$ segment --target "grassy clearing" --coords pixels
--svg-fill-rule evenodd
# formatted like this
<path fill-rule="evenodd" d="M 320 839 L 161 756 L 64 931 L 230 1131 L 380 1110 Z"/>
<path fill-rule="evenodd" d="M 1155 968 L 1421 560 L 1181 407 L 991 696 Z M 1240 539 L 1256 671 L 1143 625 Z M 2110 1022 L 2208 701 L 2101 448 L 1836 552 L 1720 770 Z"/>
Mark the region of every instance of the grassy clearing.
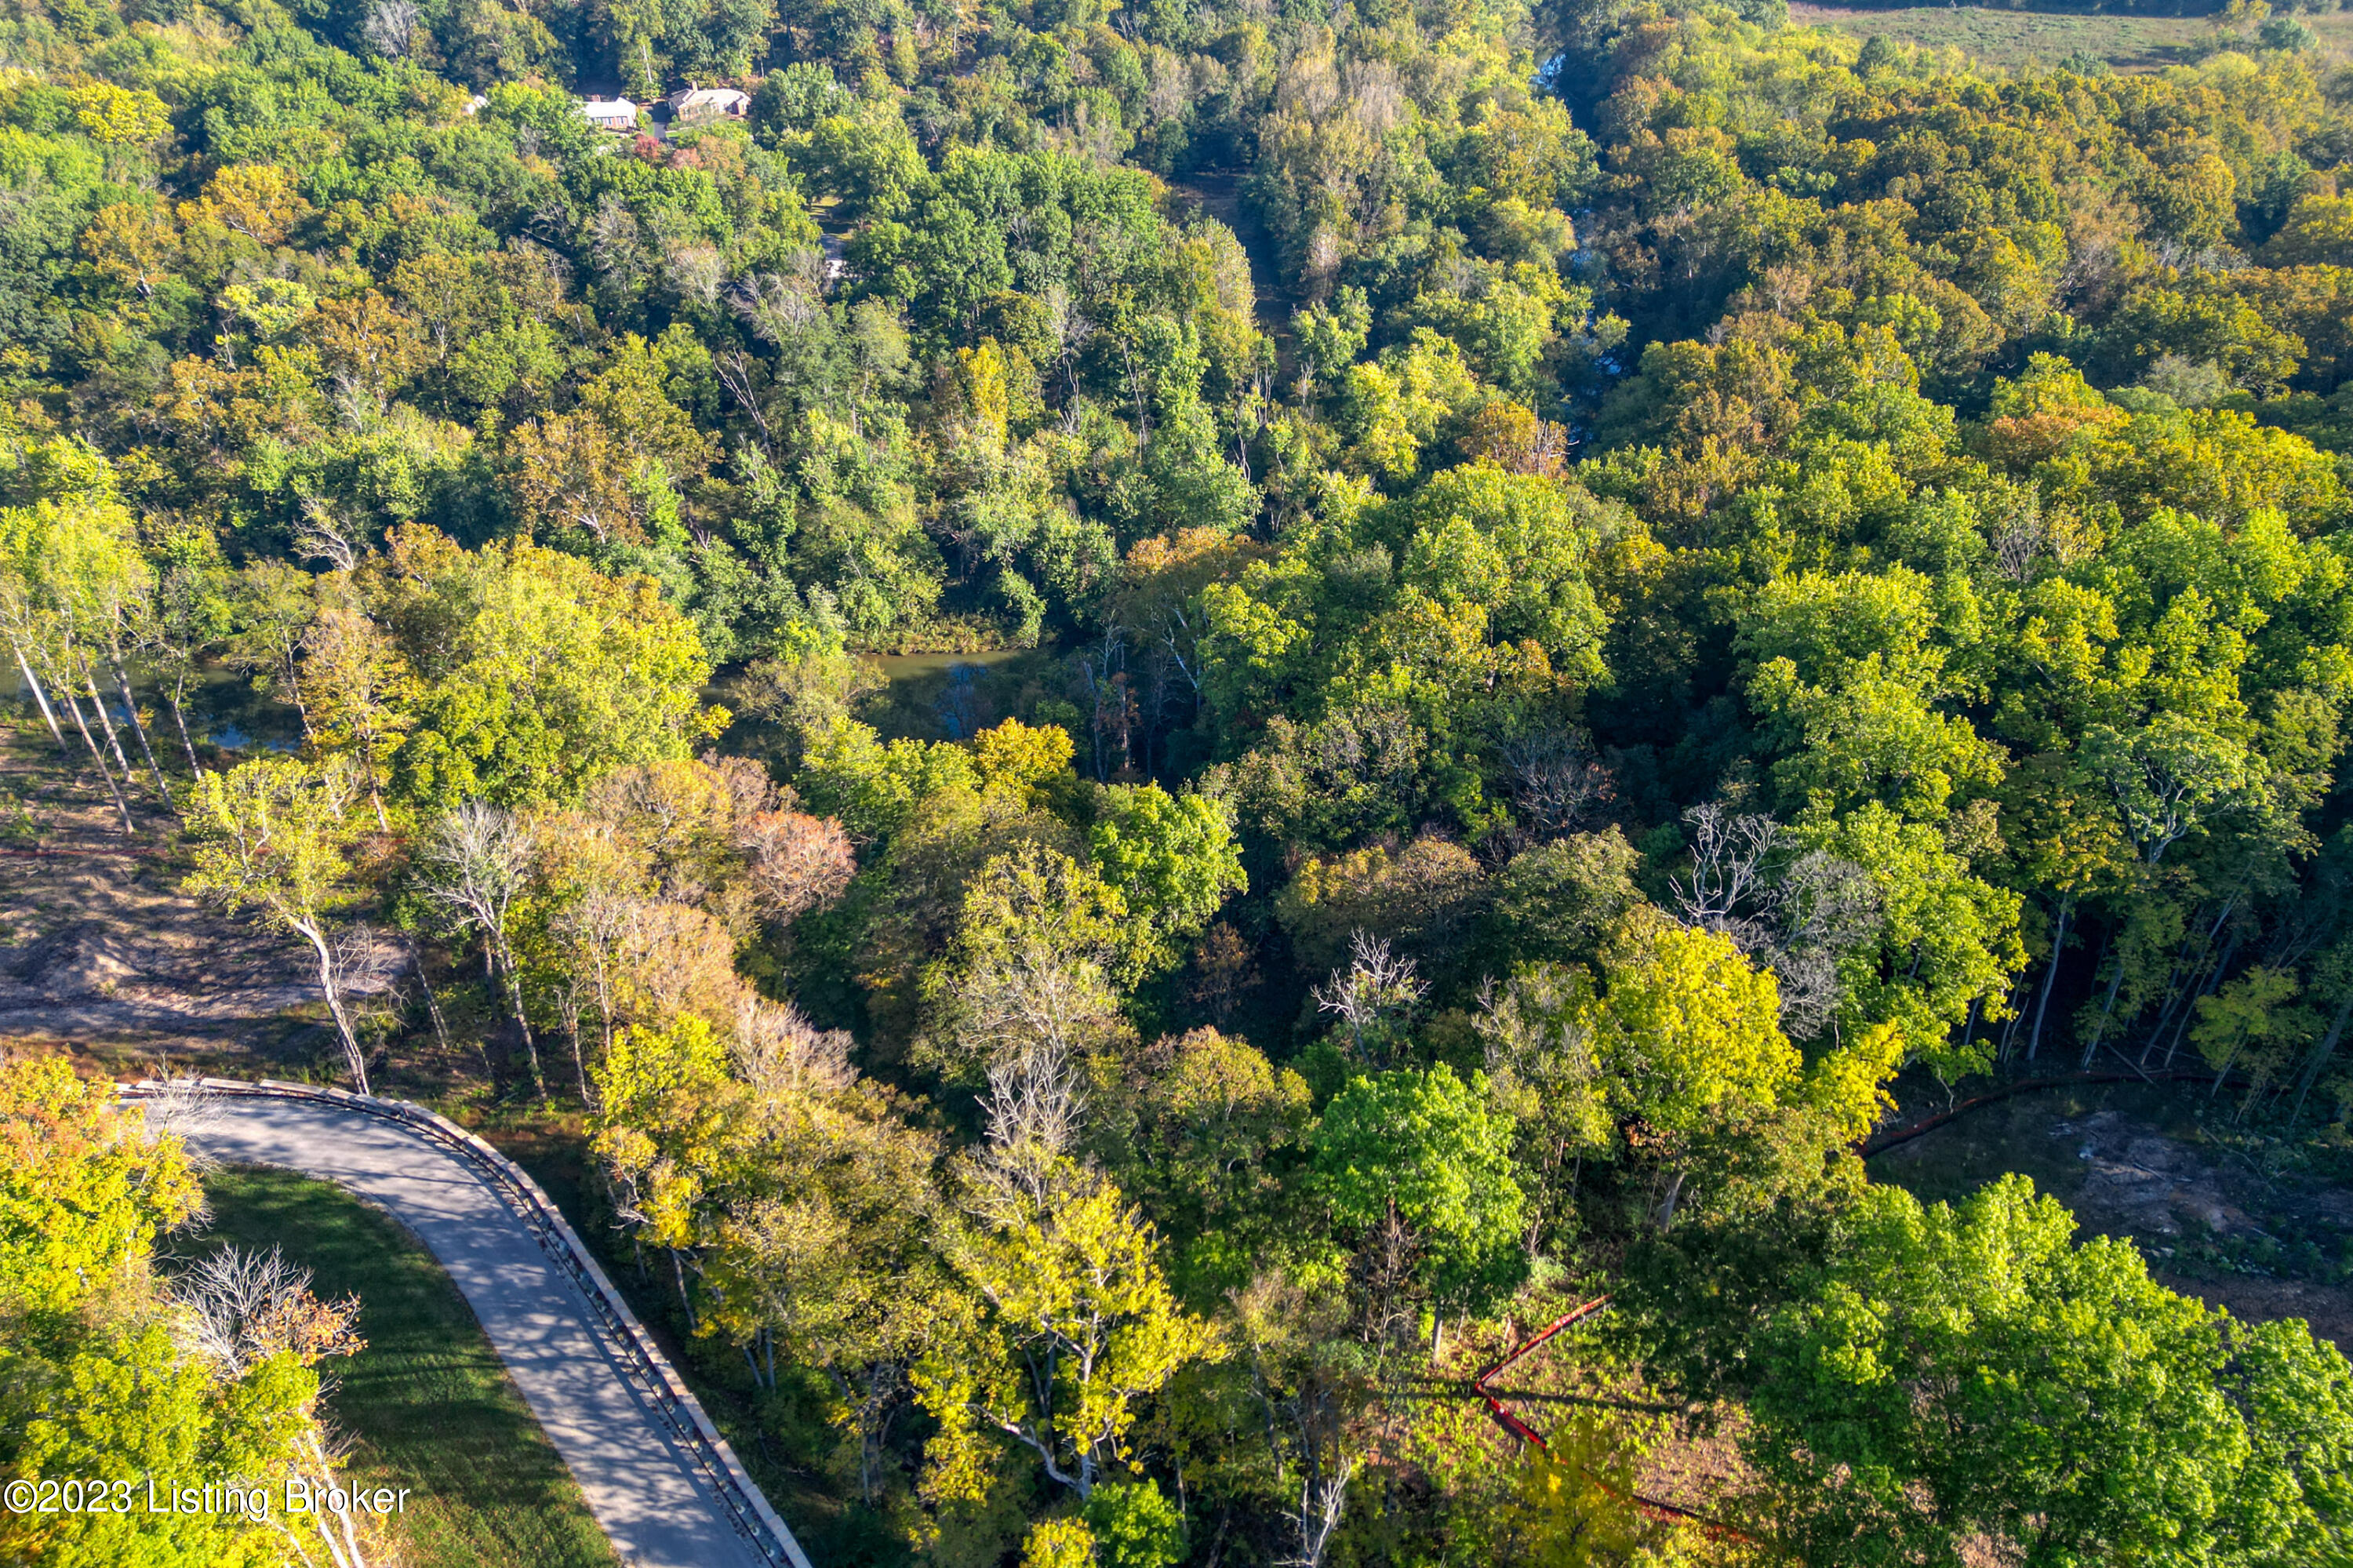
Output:
<path fill-rule="evenodd" d="M 618 1562 L 560 1458 L 503 1370 L 469 1306 L 431 1255 L 396 1224 L 334 1186 L 278 1171 L 226 1171 L 206 1181 L 213 1224 L 182 1251 L 233 1244 L 252 1249 L 275 1245 L 314 1273 L 314 1289 L 327 1298 L 356 1291 L 363 1302 L 359 1326 L 368 1347 L 343 1367 L 331 1406 L 337 1425 L 358 1439 L 350 1470 L 363 1486 L 410 1487 L 414 1493 L 401 1522 L 404 1568 L 618 1568 Z"/>
<path fill-rule="evenodd" d="M 1789 7 L 1792 21 L 1936 50 L 1957 49 L 1979 61 L 2009 70 L 2032 62 L 2053 66 L 2073 54 L 2103 58 L 2120 71 L 2148 71 L 2194 62 L 2214 34 L 2204 16 L 2173 17 L 1946 5 L 1887 8 L 1862 8 L 1798 3 Z M 2321 36 L 2323 50 L 2339 59 L 2353 54 L 2353 13 L 2337 12 L 2299 17 Z"/>

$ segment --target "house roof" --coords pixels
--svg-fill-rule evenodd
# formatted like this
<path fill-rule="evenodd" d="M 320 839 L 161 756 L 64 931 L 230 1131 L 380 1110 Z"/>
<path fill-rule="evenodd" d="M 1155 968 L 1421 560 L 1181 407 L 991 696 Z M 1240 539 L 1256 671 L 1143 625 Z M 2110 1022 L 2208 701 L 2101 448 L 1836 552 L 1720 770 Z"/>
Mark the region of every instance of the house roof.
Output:
<path fill-rule="evenodd" d="M 706 113 L 741 114 L 749 105 L 749 95 L 740 90 L 729 88 L 690 88 L 672 94 L 667 101 L 674 114 L 683 116 Z"/>

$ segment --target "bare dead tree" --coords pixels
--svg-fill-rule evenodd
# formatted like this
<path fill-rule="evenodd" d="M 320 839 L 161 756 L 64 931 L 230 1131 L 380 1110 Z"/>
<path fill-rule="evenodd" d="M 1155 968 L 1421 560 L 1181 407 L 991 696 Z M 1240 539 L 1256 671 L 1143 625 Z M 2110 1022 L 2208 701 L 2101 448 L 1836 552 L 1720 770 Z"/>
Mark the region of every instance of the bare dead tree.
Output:
<path fill-rule="evenodd" d="M 1351 934 L 1351 964 L 1345 969 L 1334 969 L 1328 984 L 1311 989 L 1319 1013 L 1334 1013 L 1347 1031 L 1350 1054 L 1375 1065 L 1387 1065 L 1388 1025 L 1415 1009 L 1426 994 L 1428 986 L 1417 977 L 1415 960 L 1393 954 L 1388 940 L 1373 938 L 1360 930 Z"/>
<path fill-rule="evenodd" d="M 730 306 L 757 338 L 771 344 L 784 344 L 797 339 L 825 309 L 820 300 L 822 252 L 816 252 L 819 274 L 813 278 L 807 267 L 796 268 L 791 278 L 766 271 L 738 280 L 727 293 Z"/>
<path fill-rule="evenodd" d="M 192 1351 L 237 1377 L 273 1355 L 290 1351 L 307 1361 L 324 1356 L 350 1354 L 363 1345 L 355 1328 L 358 1302 L 356 1296 L 333 1303 L 320 1301 L 311 1292 L 312 1272 L 286 1260 L 277 1246 L 263 1254 L 230 1246 L 201 1258 L 176 1281 L 173 1294 L 187 1310 L 185 1328 Z"/>
<path fill-rule="evenodd" d="M 1032 1217 L 1047 1209 L 1055 1194 L 1058 1176 L 1079 1132 L 1082 1105 L 1077 1074 L 1068 1054 L 1053 1043 L 1040 1041 L 1034 1047 L 991 1065 L 981 1106 L 987 1135 L 976 1163 L 975 1209 L 995 1224 L 1003 1224 Z"/>
<path fill-rule="evenodd" d="M 732 829 L 733 842 L 744 855 L 760 913 L 786 923 L 838 897 L 847 888 L 858 867 L 849 836 L 837 821 L 788 810 L 761 810 L 738 817 Z"/>
<path fill-rule="evenodd" d="M 2011 497 L 2002 514 L 1994 520 L 1989 530 L 1997 567 L 2003 577 L 2013 582 L 2024 582 L 2032 573 L 2036 561 L 2050 551 L 2052 532 L 2042 512 L 2038 484 L 2031 482 Z"/>
<path fill-rule="evenodd" d="M 1094 777 L 1101 782 L 1129 765 L 1133 751 L 1133 733 L 1140 715 L 1125 670 L 1128 647 L 1127 633 L 1115 616 L 1107 619 L 1103 637 L 1071 654 L 1074 687 L 1086 697 L 1089 707 Z M 1115 736 L 1119 749 L 1115 763 L 1106 747 Z"/>
<path fill-rule="evenodd" d="M 1545 731 L 1508 743 L 1501 752 L 1521 821 L 1514 836 L 1524 843 L 1541 842 L 1573 832 L 1593 821 L 1614 797 L 1613 778 L 1579 737 L 1562 731 Z"/>
<path fill-rule="evenodd" d="M 412 933 L 402 930 L 401 939 L 417 984 L 438 1044 L 446 1053 L 450 1044 L 444 1016 L 427 969 L 422 948 Z"/>
<path fill-rule="evenodd" d="M 1685 813 L 1694 830 L 1693 866 L 1686 874 L 1671 879 L 1672 899 L 1685 924 L 1724 935 L 1777 977 L 1782 1028 L 1796 1039 L 1818 1035 L 1835 1014 L 1839 993 L 1838 959 L 1868 941 L 1876 930 L 1882 906 L 1876 887 L 1861 866 L 1819 850 L 1782 860 L 1783 829 L 1767 815 L 1734 812 L 1719 803 L 1708 803 Z"/>
<path fill-rule="evenodd" d="M 801 1094 L 832 1095 L 848 1088 L 857 1076 L 849 1060 L 850 1037 L 847 1031 L 820 1031 L 810 1025 L 796 1008 L 747 995 L 739 1006 L 731 1054 L 747 1083 L 765 1097 Z"/>
<path fill-rule="evenodd" d="M 1767 891 L 1765 862 L 1780 839 L 1780 826 L 1768 815 L 1734 812 L 1721 803 L 1710 802 L 1686 811 L 1684 821 L 1694 828 L 1693 865 L 1687 874 L 1670 879 L 1671 893 L 1686 924 L 1735 936 L 1736 941 L 1749 917 L 1744 915 Z"/>
<path fill-rule="evenodd" d="M 1344 1512 L 1347 1489 L 1359 1463 L 1356 1456 L 1343 1454 L 1332 1468 L 1313 1475 L 1303 1470 L 1299 1509 L 1294 1512 L 1285 1511 L 1297 1531 L 1297 1547 L 1293 1554 L 1277 1560 L 1282 1568 L 1320 1568 Z"/>
<path fill-rule="evenodd" d="M 689 234 L 663 233 L 660 245 L 664 280 L 680 298 L 707 310 L 716 304 L 726 280 L 726 260 L 715 248 Z"/>
<path fill-rule="evenodd" d="M 372 50 L 387 58 L 401 58 L 407 53 L 412 34 L 420 16 L 420 8 L 415 0 L 375 0 L 369 8 L 363 28 L 363 37 Z"/>
<path fill-rule="evenodd" d="M 216 1169 L 221 1161 L 205 1145 L 205 1136 L 218 1127 L 224 1115 L 218 1097 L 205 1088 L 200 1078 L 191 1075 L 159 1072 L 138 1100 L 145 1137 L 150 1143 L 164 1138 L 177 1139 L 190 1165 L 202 1173 Z"/>
<path fill-rule="evenodd" d="M 1080 349 L 1092 334 L 1094 326 L 1074 304 L 1067 290 L 1058 283 L 1049 287 L 1043 297 L 1048 317 L 1048 330 L 1055 346 L 1055 360 L 1063 371 L 1067 390 L 1062 423 L 1066 433 L 1077 430 L 1082 403 L 1076 369 Z"/>
<path fill-rule="evenodd" d="M 1882 909 L 1879 891 L 1862 866 L 1822 851 L 1811 851 L 1798 858 L 1781 874 L 1775 899 L 1784 944 L 1822 948 L 1839 951 L 1851 950 L 1873 934 Z"/>
<path fill-rule="evenodd" d="M 337 1474 L 353 1451 L 353 1443 L 316 1421 L 296 1439 L 293 1466 L 308 1485 L 313 1506 L 307 1514 L 277 1512 L 270 1517 L 270 1527 L 291 1546 L 306 1565 L 314 1560 L 302 1548 L 296 1523 L 307 1518 L 312 1536 L 332 1568 L 368 1568 L 368 1550 L 362 1542 L 368 1530 L 364 1520 L 354 1516 L 346 1491 L 343 1507 L 335 1506 Z"/>
<path fill-rule="evenodd" d="M 512 949 L 506 923 L 510 909 L 525 886 L 534 863 L 535 846 L 529 824 L 500 808 L 483 801 L 469 801 L 442 815 L 423 836 L 416 856 L 421 891 L 448 913 L 458 929 L 479 929 L 494 969 L 503 974 L 512 1014 L 525 1048 L 534 1091 L 544 1105 L 548 1097 L 535 1042 L 528 1021 L 519 969 Z"/>
<path fill-rule="evenodd" d="M 297 526 L 293 545 L 294 555 L 304 560 L 325 560 L 332 568 L 348 573 L 355 568 L 361 553 L 326 502 L 312 496 L 302 502 L 302 520 Z"/>
<path fill-rule="evenodd" d="M 1051 1044 L 1041 1044 L 1039 1048 L 991 1067 L 983 1104 L 988 1147 L 1000 1151 L 1026 1146 L 1056 1154 L 1066 1152 L 1076 1137 L 1082 1103 L 1076 1075 L 1064 1053 Z"/>
<path fill-rule="evenodd" d="M 583 1105 L 595 1110 L 597 1103 L 586 1076 L 581 1033 L 582 1016 L 593 992 L 593 985 L 580 970 L 567 967 L 555 985 L 544 989 L 547 1001 L 554 1009 L 569 1045 L 575 1070 L 575 1085 Z"/>
<path fill-rule="evenodd" d="M 289 1263 L 275 1246 L 265 1254 L 227 1247 L 196 1262 L 174 1285 L 173 1294 L 183 1308 L 182 1326 L 192 1351 L 232 1379 L 275 1355 L 290 1353 L 305 1365 L 357 1353 L 365 1344 L 355 1329 L 360 1302 L 355 1294 L 330 1303 L 311 1293 L 311 1271 Z M 303 1563 L 315 1562 L 304 1541 L 322 1551 L 334 1568 L 367 1568 L 366 1531 L 349 1508 L 334 1506 L 336 1468 L 347 1447 L 331 1435 L 315 1416 L 294 1438 L 290 1464 L 295 1477 L 309 1486 L 314 1507 L 307 1513 L 272 1511 L 269 1520 Z M 333 1378 L 322 1373 L 320 1393 L 332 1393 Z"/>
<path fill-rule="evenodd" d="M 755 427 L 762 454 L 773 454 L 773 434 L 765 405 L 758 396 L 755 382 L 755 363 L 739 348 L 728 354 L 712 356 L 714 374 L 723 387 L 752 418 Z"/>
<path fill-rule="evenodd" d="M 26 691 L 31 694 L 61 754 L 70 765 L 72 758 L 71 749 L 65 740 L 46 691 L 34 671 L 23 643 L 12 638 L 11 646 Z"/>
<path fill-rule="evenodd" d="M 1349 1340 L 1348 1308 L 1340 1291 L 1308 1291 L 1296 1281 L 1269 1271 L 1230 1296 L 1237 1340 L 1246 1361 L 1249 1384 L 1260 1410 L 1277 1486 L 1289 1486 L 1296 1474 L 1299 1508 L 1283 1511 L 1294 1529 L 1293 1550 L 1276 1561 L 1292 1568 L 1320 1568 L 1345 1507 L 1347 1488 L 1359 1467 L 1356 1426 L 1367 1404 L 1363 1355 Z"/>
<path fill-rule="evenodd" d="M 120 736 L 112 718 L 110 705 L 101 693 L 89 652 L 85 649 L 79 652 L 83 681 L 94 712 L 100 722 L 101 730 L 126 785 L 135 780 L 135 773 L 120 741 Z M 159 790 L 168 805 L 168 791 L 164 789 L 159 768 L 155 775 Z"/>
<path fill-rule="evenodd" d="M 353 999 L 379 997 L 390 989 L 391 979 L 398 966 L 398 953 L 370 924 L 361 920 L 332 932 L 320 955 L 323 983 L 339 1003 L 346 1053 L 364 1066 L 366 1053 L 360 1042 L 360 1019 Z M 363 1092 L 366 1092 L 364 1072 L 357 1075 Z"/>
<path fill-rule="evenodd" d="M 1882 906 L 1877 888 L 1861 866 L 1820 850 L 1804 854 L 1788 867 L 1774 892 L 1774 915 L 1778 918 L 1768 960 L 1780 984 L 1782 1027 L 1796 1039 L 1818 1035 L 1833 1016 L 1838 1000 L 1838 959 L 1867 943 L 1877 928 Z"/>
<path fill-rule="evenodd" d="M 1312 730 L 1310 754 L 1320 781 L 1344 786 L 1357 783 L 1387 787 L 1400 787 L 1421 765 L 1428 747 L 1428 737 L 1401 706 L 1376 701 L 1333 715 Z"/>
<path fill-rule="evenodd" d="M 593 888 L 560 912 L 554 922 L 557 935 L 572 948 L 576 961 L 567 967 L 586 979 L 597 1007 L 604 1049 L 610 1049 L 615 1018 L 615 985 L 618 958 L 631 933 L 635 901 L 604 887 Z M 585 1082 L 584 1063 L 579 1068 Z M 575 1038 L 575 1056 L 580 1051 Z"/>
<path fill-rule="evenodd" d="M 135 836 L 137 831 L 122 787 L 115 779 L 89 728 L 69 681 L 58 684 L 57 691 L 83 739 L 85 747 L 100 774 L 118 810 L 125 836 Z"/>

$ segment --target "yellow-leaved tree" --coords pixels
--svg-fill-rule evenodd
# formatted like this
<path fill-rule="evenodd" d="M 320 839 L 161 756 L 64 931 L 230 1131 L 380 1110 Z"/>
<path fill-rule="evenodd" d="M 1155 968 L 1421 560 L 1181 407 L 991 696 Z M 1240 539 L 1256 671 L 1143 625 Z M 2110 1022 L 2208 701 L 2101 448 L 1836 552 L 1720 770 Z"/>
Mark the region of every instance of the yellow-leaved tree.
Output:
<path fill-rule="evenodd" d="M 743 1086 L 728 1072 L 726 1049 L 707 1020 L 689 1013 L 665 1032 L 633 1026 L 617 1034 L 595 1075 L 601 1111 L 589 1123 L 592 1150 L 602 1163 L 616 1211 L 636 1246 L 660 1246 L 670 1257 L 675 1287 L 691 1325 L 696 1325 L 694 1305 L 687 1285 L 686 1261 L 711 1233 L 713 1221 L 707 1205 L 748 1140 Z"/>
<path fill-rule="evenodd" d="M 310 948 L 354 1089 L 368 1092 L 365 1057 L 345 995 L 345 977 L 354 954 L 332 925 L 330 908 L 350 867 L 344 853 L 353 834 L 345 814 L 354 793 L 347 773 L 338 765 L 319 768 L 288 757 L 268 755 L 227 771 L 201 774 L 189 813 L 193 869 L 182 886 L 233 913 L 250 908 Z"/>
<path fill-rule="evenodd" d="M 0 1477 L 33 1484 L 33 1506 L 0 1509 L 0 1562 L 117 1568 L 269 1568 L 291 1562 L 364 1568 L 377 1550 L 367 1523 L 328 1503 L 301 1514 L 276 1506 L 298 1479 L 323 1499 L 340 1470 L 319 1419 L 320 1361 L 363 1348 L 352 1329 L 357 1301 L 322 1302 L 309 1291 L 309 1275 L 279 1258 L 226 1249 L 172 1279 L 155 1269 L 155 1243 L 202 1212 L 195 1170 L 169 1114 L 188 1102 L 170 1094 L 151 1109 L 120 1105 L 112 1083 L 78 1078 L 63 1058 L 0 1060 Z M 253 1489 L 270 1504 L 180 1510 L 144 1506 L 151 1479 L 180 1488 Z"/>
<path fill-rule="evenodd" d="M 1128 1436 L 1143 1404 L 1187 1364 L 1221 1354 L 1213 1326 L 1182 1309 L 1157 1263 L 1155 1228 L 1112 1185 L 1064 1160 L 1045 1172 L 1035 1192 L 962 1246 L 955 1264 L 987 1308 L 977 1331 L 965 1345 L 936 1345 L 913 1372 L 917 1398 L 940 1425 L 927 1450 L 926 1490 L 935 1500 L 978 1499 L 987 1490 L 997 1456 L 990 1436 L 1029 1453 L 1048 1479 L 1082 1499 L 1125 1469 L 1131 1456 Z"/>

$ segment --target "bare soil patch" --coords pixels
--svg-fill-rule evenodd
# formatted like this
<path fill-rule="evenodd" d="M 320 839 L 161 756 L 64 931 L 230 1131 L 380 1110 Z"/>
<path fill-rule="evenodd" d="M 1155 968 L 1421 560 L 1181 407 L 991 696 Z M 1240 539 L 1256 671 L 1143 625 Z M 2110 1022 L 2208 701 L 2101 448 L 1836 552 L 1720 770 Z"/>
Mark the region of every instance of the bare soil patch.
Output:
<path fill-rule="evenodd" d="M 1989 1106 L 1871 1159 L 1873 1178 L 1901 1183 L 1926 1201 L 1956 1199 L 2010 1171 L 2022 1171 L 2073 1212 L 2084 1234 L 2105 1234 L 2134 1242 L 2162 1282 L 2252 1321 L 2303 1318 L 2317 1336 L 2353 1349 L 2353 1291 L 2345 1281 L 2345 1261 L 2353 1255 L 2353 1195 L 2324 1169 L 2300 1165 L 2280 1146 L 2243 1136 L 2231 1125 L 2228 1100 L 2209 1100 L 2203 1088 L 2114 1084 L 2037 1092 Z"/>
<path fill-rule="evenodd" d="M 111 803 L 94 777 L 67 772 L 42 734 L 17 727 L 0 732 L 0 785 L 24 807 L 16 835 L 0 845 L 0 1038 L 66 1044 L 108 1055 L 213 1057 L 282 1050 L 308 1030 L 318 996 L 302 951 L 257 921 L 222 915 L 178 890 L 185 867 L 174 820 L 153 806 L 138 815 L 139 835 L 126 839 Z"/>

